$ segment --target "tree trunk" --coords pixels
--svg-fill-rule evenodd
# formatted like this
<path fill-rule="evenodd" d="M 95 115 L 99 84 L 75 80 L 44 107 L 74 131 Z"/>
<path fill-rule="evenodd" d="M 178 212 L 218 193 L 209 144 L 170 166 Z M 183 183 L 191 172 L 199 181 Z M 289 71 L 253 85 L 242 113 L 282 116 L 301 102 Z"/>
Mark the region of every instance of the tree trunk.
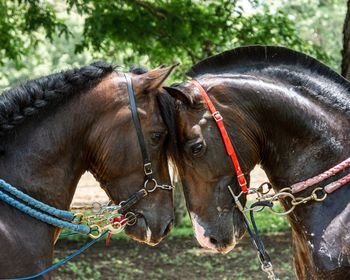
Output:
<path fill-rule="evenodd" d="M 347 5 L 347 13 L 345 19 L 343 30 L 343 44 L 342 57 L 341 74 L 346 78 L 350 80 L 350 0 L 348 0 Z"/>

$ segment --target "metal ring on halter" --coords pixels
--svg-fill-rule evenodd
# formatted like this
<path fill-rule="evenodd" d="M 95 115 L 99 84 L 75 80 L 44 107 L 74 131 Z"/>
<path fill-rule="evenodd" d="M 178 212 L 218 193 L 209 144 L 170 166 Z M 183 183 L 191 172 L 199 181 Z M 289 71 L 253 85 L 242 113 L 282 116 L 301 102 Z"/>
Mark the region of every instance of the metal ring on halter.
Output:
<path fill-rule="evenodd" d="M 321 201 L 325 200 L 326 196 L 327 198 L 327 193 L 325 192 L 323 188 L 319 187 L 319 188 L 314 189 L 312 193 L 313 197 L 314 200 L 317 201 Z M 321 192 L 321 193 L 323 196 L 318 197 L 317 194 L 317 192 Z"/>
<path fill-rule="evenodd" d="M 96 224 L 92 225 L 90 227 L 91 230 L 89 234 L 88 235 L 90 238 L 95 239 L 99 238 L 102 234 L 102 230 L 100 226 Z M 97 232 L 96 236 L 94 233 L 93 235 L 93 232 Z"/>
<path fill-rule="evenodd" d="M 126 224 L 129 226 L 131 226 L 135 225 L 137 221 L 137 217 L 136 214 L 135 214 L 132 212 L 127 212 L 125 215 L 126 220 L 127 220 Z"/>
<path fill-rule="evenodd" d="M 157 182 L 153 177 L 150 182 L 148 179 L 147 179 L 144 184 L 144 188 L 147 192 L 148 193 L 154 192 L 158 187 L 158 183 Z M 147 187 L 147 186 L 149 183 L 153 183 L 154 185 L 152 189 L 148 190 Z"/>
<path fill-rule="evenodd" d="M 264 195 L 268 194 L 272 188 L 271 184 L 269 182 L 265 182 L 263 183 L 256 189 L 259 194 Z M 263 189 L 263 187 L 266 185 L 268 188 L 268 190 L 264 192 Z"/>
<path fill-rule="evenodd" d="M 279 197 L 282 196 L 282 198 L 288 197 L 292 199 L 292 202 L 295 197 L 291 193 L 287 192 L 278 192 L 280 193 L 276 193 L 270 200 L 271 201 L 278 200 Z M 296 205 L 292 205 L 292 207 L 288 210 L 283 212 L 279 212 L 274 210 L 273 207 L 269 207 L 269 210 L 273 213 L 280 216 L 289 214 L 290 213 L 294 210 Z"/>

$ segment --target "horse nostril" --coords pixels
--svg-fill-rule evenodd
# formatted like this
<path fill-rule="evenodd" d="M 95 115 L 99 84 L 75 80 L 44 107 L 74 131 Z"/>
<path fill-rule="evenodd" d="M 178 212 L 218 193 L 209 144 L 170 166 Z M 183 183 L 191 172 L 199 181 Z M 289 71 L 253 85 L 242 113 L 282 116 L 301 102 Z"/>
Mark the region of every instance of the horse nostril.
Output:
<path fill-rule="evenodd" d="M 168 224 L 164 231 L 163 236 L 165 236 L 169 234 L 173 226 L 173 220 L 171 220 Z"/>
<path fill-rule="evenodd" d="M 217 239 L 213 238 L 215 237 L 210 237 L 209 239 L 212 244 L 215 245 L 218 243 Z"/>

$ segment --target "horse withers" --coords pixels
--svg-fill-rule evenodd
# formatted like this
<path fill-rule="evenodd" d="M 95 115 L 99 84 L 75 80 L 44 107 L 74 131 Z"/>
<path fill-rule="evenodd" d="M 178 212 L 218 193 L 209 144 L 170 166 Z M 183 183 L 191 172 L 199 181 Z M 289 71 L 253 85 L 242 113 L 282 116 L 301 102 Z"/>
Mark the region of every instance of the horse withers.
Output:
<path fill-rule="evenodd" d="M 245 177 L 249 180 L 249 174 L 256 164 L 260 164 L 265 171 L 276 192 L 284 188 L 319 174 L 350 157 L 350 83 L 326 66 L 306 55 L 282 47 L 252 46 L 235 49 L 204 60 L 193 66 L 189 73 L 207 93 L 215 107 L 220 113 Z M 176 99 L 176 126 L 168 127 L 177 133 L 174 151 L 196 237 L 201 245 L 225 253 L 231 250 L 245 231 L 242 214 L 236 206 L 227 186 L 230 186 L 237 197 L 242 191 L 230 157 L 227 154 L 222 137 L 215 122 L 219 119 L 209 111 L 196 82 L 184 82 L 165 89 Z M 299 279 L 347 279 L 350 275 L 350 185 L 348 183 L 332 193 L 322 202 L 310 201 L 299 205 L 287 216 L 292 227 L 293 249 L 296 271 Z M 302 197 L 308 196 L 317 187 L 323 187 L 349 173 L 348 167 L 338 174 L 294 195 Z M 280 199 L 284 207 L 288 209 L 292 206 L 291 201 L 287 199 Z M 240 197 L 240 202 L 244 206 L 246 197 L 244 193 Z"/>
<path fill-rule="evenodd" d="M 138 115 L 141 124 L 145 147 L 151 160 L 153 177 L 158 183 L 171 185 L 168 169 L 166 150 L 168 141 L 167 130 L 160 114 L 158 101 L 159 89 L 174 67 L 161 67 L 147 72 L 119 73 L 111 66 L 101 61 L 88 66 L 59 73 L 27 82 L 22 85 L 5 91 L 0 97 L 0 178 L 6 181 L 34 198 L 59 209 L 68 209 L 80 177 L 86 170 L 92 173 L 113 202 L 118 203 L 125 200 L 144 186 L 145 178 L 143 159 L 131 114 L 127 82 L 126 78 L 130 79 L 132 94 L 135 94 Z M 37 220 L 17 210 L 3 202 L 0 202 L 0 278 L 8 278 L 29 276 L 41 271 L 51 265 L 54 242 L 57 236 L 58 229 Z M 137 224 L 125 227 L 126 233 L 134 239 L 152 245 L 157 244 L 171 229 L 173 218 L 172 192 L 158 189 L 145 197 L 131 209 L 137 216 Z"/>

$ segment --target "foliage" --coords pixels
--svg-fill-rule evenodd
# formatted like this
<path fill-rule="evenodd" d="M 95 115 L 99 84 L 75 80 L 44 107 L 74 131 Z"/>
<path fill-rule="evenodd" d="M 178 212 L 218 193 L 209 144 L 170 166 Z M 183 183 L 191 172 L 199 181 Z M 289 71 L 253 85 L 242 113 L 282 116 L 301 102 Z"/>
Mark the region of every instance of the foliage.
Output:
<path fill-rule="evenodd" d="M 35 48 L 28 49 L 26 55 L 22 55 L 19 62 L 5 58 L 3 60 L 4 66 L 0 67 L 0 88 L 4 88 L 10 85 L 16 84 L 25 80 L 46 75 L 50 73 L 74 67 L 78 67 L 90 63 L 93 59 L 93 55 L 87 51 L 77 54 L 75 51 L 75 45 L 81 41 L 81 36 L 83 21 L 81 17 L 75 16 L 74 19 L 63 13 L 57 14 L 64 20 L 68 27 L 70 34 L 69 40 L 67 42 L 67 38 L 58 36 L 58 34 L 52 34 L 52 42 L 47 40 L 45 34 L 39 32 L 35 34 L 37 41 Z"/>
<path fill-rule="evenodd" d="M 35 31 L 40 31 L 45 33 L 47 39 L 51 40 L 55 34 L 65 35 L 68 36 L 68 29 L 62 20 L 58 19 L 53 5 L 47 2 L 36 0 L 19 0 L 15 1 L 0 1 L 0 65 L 4 63 L 4 59 L 8 58 L 20 65 L 20 58 L 24 55 L 28 54 L 28 51 L 38 43 L 40 34 Z"/>
<path fill-rule="evenodd" d="M 255 2 L 256 10 L 248 16 L 238 1 L 227 0 L 205 1 L 182 0 L 172 1 L 163 0 L 145 1 L 138 0 L 128 1 L 119 0 L 112 3 L 108 1 L 84 0 L 68 0 L 70 7 L 76 7 L 79 12 L 87 16 L 84 27 L 83 40 L 77 47 L 78 51 L 90 47 L 95 51 L 101 52 L 108 56 L 112 56 L 122 49 L 130 49 L 134 50 L 125 59 L 129 62 L 137 62 L 138 57 L 147 55 L 152 65 L 165 63 L 169 64 L 175 60 L 181 61 L 186 68 L 191 64 L 206 57 L 240 45 L 255 44 L 277 44 L 286 46 L 309 53 L 328 63 L 328 57 L 318 45 L 309 40 L 303 40 L 300 36 L 295 22 L 291 20 L 286 12 L 280 9 L 276 11 L 272 10 L 267 6 Z"/>
<path fill-rule="evenodd" d="M 298 1 L 280 0 L 279 3 L 279 7 L 284 10 L 295 23 L 295 26 L 299 32 L 301 38 L 310 41 L 321 50 L 328 57 L 325 59 L 320 59 L 329 65 L 334 69 L 338 71 L 340 69 L 341 61 L 341 53 L 343 42 L 343 38 L 342 34 L 345 16 L 347 9 L 346 0 L 296 0 Z M 270 4 L 277 2 L 273 0 L 270 0 Z"/>
<path fill-rule="evenodd" d="M 320 17 L 331 21 L 338 22 L 341 17 L 337 8 L 343 0 L 323 0 L 322 12 L 317 12 L 318 17 L 312 14 L 318 7 L 315 1 L 298 0 L 292 2 L 272 1 L 275 5 L 265 1 L 251 0 L 210 0 L 206 1 L 192 0 L 118 0 L 114 1 L 100 0 L 61 0 L 53 1 L 27 0 L 1 0 L 0 5 L 0 64 L 4 65 L 0 70 L 0 87 L 4 87 L 24 79 L 49 73 L 55 70 L 84 64 L 97 57 L 103 57 L 108 61 L 130 65 L 133 63 L 144 64 L 149 67 L 181 61 L 183 67 L 176 73 L 183 73 L 192 64 L 203 58 L 240 45 L 255 44 L 275 44 L 287 46 L 313 55 L 334 67 L 339 59 L 334 59 L 335 47 L 328 49 L 324 42 L 314 40 L 305 32 L 300 32 L 300 28 L 305 31 L 308 26 L 316 26 Z M 337 21 L 331 15 L 337 14 Z M 327 44 L 336 41 L 332 38 Z M 319 27 L 320 34 L 324 31 Z M 338 29 L 332 25 L 333 30 Z M 327 6 L 332 8 L 327 11 Z M 329 16 L 323 16 L 323 12 Z"/>

